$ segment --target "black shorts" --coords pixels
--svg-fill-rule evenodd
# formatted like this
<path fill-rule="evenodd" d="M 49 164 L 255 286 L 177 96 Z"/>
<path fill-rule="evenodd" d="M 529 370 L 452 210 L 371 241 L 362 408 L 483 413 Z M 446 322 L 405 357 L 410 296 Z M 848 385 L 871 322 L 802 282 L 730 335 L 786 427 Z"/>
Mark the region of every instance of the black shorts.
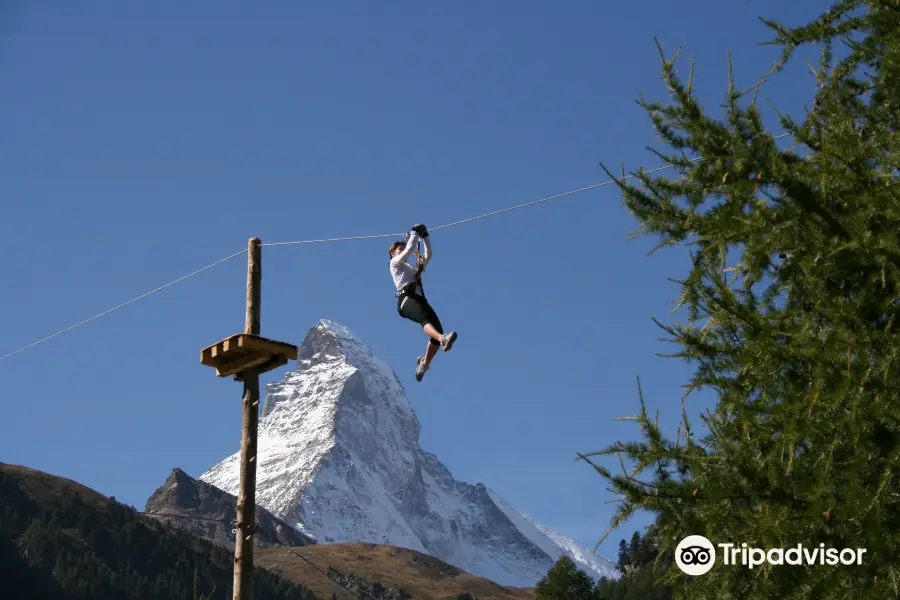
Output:
<path fill-rule="evenodd" d="M 440 334 L 444 333 L 439 319 L 434 310 L 428 303 L 424 297 L 416 295 L 408 295 L 398 299 L 398 312 L 400 316 L 424 326 L 430 323 Z M 431 342 L 435 345 L 439 345 L 439 343 L 432 339 Z"/>

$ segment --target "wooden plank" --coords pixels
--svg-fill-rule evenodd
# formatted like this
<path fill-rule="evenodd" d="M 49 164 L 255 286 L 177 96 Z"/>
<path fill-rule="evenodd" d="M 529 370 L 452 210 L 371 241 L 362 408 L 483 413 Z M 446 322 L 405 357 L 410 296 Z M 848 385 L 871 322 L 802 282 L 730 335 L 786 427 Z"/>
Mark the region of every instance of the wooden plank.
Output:
<path fill-rule="evenodd" d="M 248 348 L 241 346 L 240 342 L 243 336 L 237 335 L 228 339 L 223 342 L 223 348 L 226 355 L 231 356 L 237 356 L 246 354 L 249 352 Z"/>
<path fill-rule="evenodd" d="M 280 361 L 279 356 L 284 356 L 286 360 L 296 360 L 298 356 L 298 347 L 292 344 L 277 341 L 250 334 L 236 334 L 220 341 L 206 348 L 201 351 L 201 363 L 227 373 L 218 376 L 226 376 L 234 373 L 233 366 L 237 365 L 246 365 L 256 360 L 247 357 L 263 357 L 267 360 L 272 359 L 276 361 Z M 287 363 L 279 362 L 270 368 L 276 368 Z M 248 366 L 242 366 L 241 370 L 248 368 Z M 257 363 L 251 366 L 257 366 L 263 363 Z M 248 362 L 242 362 L 248 358 Z"/>
<path fill-rule="evenodd" d="M 221 364 L 223 360 L 230 358 L 225 350 L 225 343 L 237 336 L 232 336 L 207 347 L 201 353 L 201 363 L 210 366 L 217 367 Z"/>
<path fill-rule="evenodd" d="M 204 349 L 201 353 L 201 363 L 205 365 L 218 368 L 222 364 L 239 356 L 246 354 L 246 350 L 238 345 L 238 336 L 233 336 Z"/>
<path fill-rule="evenodd" d="M 222 363 L 222 361 L 228 358 L 227 354 L 224 349 L 224 343 L 228 340 L 222 340 L 204 349 L 201 353 L 201 363 L 211 366 L 217 366 Z"/>
<path fill-rule="evenodd" d="M 281 342 L 247 334 L 239 335 L 239 345 L 243 348 L 266 352 L 271 355 L 283 354 L 291 360 L 295 360 L 297 357 L 298 347 L 292 344 Z"/>
<path fill-rule="evenodd" d="M 251 367 L 257 366 L 269 360 L 271 356 L 264 354 L 249 354 L 223 364 L 217 367 L 217 376 L 222 377 L 226 377 L 245 370 Z"/>
<path fill-rule="evenodd" d="M 227 357 L 224 353 L 222 347 L 222 342 L 220 342 L 215 345 L 210 347 L 205 350 L 208 358 L 204 364 L 216 368 L 223 364 L 227 359 Z"/>
<path fill-rule="evenodd" d="M 288 363 L 289 359 L 287 356 L 282 354 L 283 355 L 277 355 L 271 358 L 267 363 L 263 363 L 260 367 L 260 373 L 267 372 L 285 365 Z"/>
<path fill-rule="evenodd" d="M 212 358 L 212 353 L 224 340 L 215 343 L 203 349 L 201 355 L 208 358 Z"/>
<path fill-rule="evenodd" d="M 201 356 L 200 363 L 209 366 L 213 366 L 211 353 L 213 348 L 209 347 L 201 350 Z"/>
<path fill-rule="evenodd" d="M 268 352 L 270 354 L 284 354 L 291 359 L 295 359 L 295 355 L 297 351 L 297 346 L 286 342 L 282 342 L 248 334 L 236 334 L 209 346 L 202 351 L 202 356 L 211 357 L 214 352 L 219 352 L 226 351 L 226 342 L 228 349 L 243 349 L 243 348 Z"/>
<path fill-rule="evenodd" d="M 289 359 L 286 355 L 275 355 L 277 356 L 270 357 L 268 361 L 260 364 L 257 368 L 257 373 L 260 374 L 267 372 L 287 364 Z M 236 381 L 243 381 L 242 371 L 234 375 L 233 378 Z"/>

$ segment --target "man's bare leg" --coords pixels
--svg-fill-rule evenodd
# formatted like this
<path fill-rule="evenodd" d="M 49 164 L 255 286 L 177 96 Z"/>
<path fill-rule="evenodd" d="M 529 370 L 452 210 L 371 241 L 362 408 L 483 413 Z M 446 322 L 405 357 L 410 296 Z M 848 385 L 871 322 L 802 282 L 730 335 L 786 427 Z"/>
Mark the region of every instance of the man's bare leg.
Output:
<path fill-rule="evenodd" d="M 429 342 L 427 346 L 426 353 L 424 359 L 425 365 L 428 366 L 440 347 L 439 345 L 436 345 Z"/>
<path fill-rule="evenodd" d="M 439 343 L 442 341 L 442 334 L 437 331 L 430 323 L 423 326 L 423 330 L 429 337 L 433 339 Z"/>
<path fill-rule="evenodd" d="M 440 347 L 439 345 L 433 344 L 429 339 L 424 360 L 425 365 L 428 366 Z M 442 336 L 431 324 L 427 324 L 422 328 L 430 338 L 439 343 L 441 342 Z"/>
<path fill-rule="evenodd" d="M 432 324 L 427 324 L 422 328 L 428 336 L 439 344 L 445 350 L 450 350 L 457 336 L 456 332 L 450 332 L 446 334 L 441 334 Z M 429 345 L 429 352 L 426 360 L 430 361 L 430 358 L 438 349 Z"/>

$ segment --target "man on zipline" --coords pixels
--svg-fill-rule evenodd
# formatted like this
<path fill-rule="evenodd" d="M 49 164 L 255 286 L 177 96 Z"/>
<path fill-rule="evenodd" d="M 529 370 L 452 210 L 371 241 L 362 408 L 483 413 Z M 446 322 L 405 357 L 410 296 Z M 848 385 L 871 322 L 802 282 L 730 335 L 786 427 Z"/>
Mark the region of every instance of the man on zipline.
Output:
<path fill-rule="evenodd" d="M 415 375 L 417 381 L 421 381 L 439 347 L 446 351 L 450 350 L 457 337 L 456 332 L 443 333 L 442 325 L 435 312 L 426 300 L 421 281 L 421 273 L 431 260 L 431 247 L 429 235 L 425 225 L 420 224 L 413 227 L 405 240 L 392 243 L 390 247 L 390 269 L 397 290 L 398 304 L 398 312 L 400 316 L 420 324 L 429 338 L 425 356 L 418 357 Z M 424 256 L 413 251 L 420 239 L 424 246 Z M 417 257 L 417 267 L 407 262 L 412 253 Z"/>

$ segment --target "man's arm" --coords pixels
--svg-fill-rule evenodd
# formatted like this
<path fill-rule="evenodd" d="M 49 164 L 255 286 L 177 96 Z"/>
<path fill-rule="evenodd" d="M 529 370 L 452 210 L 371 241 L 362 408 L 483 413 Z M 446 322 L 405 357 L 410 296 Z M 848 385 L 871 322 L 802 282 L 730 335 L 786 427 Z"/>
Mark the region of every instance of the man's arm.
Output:
<path fill-rule="evenodd" d="M 424 254 L 421 256 L 422 262 L 420 270 L 424 270 L 425 267 L 430 261 L 432 253 L 431 254 L 430 236 L 425 225 L 423 224 L 416 224 L 411 230 L 424 244 Z"/>
<path fill-rule="evenodd" d="M 430 261 L 432 256 L 431 247 L 430 236 L 426 236 L 428 237 L 423 238 L 424 251 L 423 256 L 423 268 L 428 265 Z"/>
<path fill-rule="evenodd" d="M 406 262 L 413 251 L 415 247 L 416 242 L 418 238 L 417 234 L 411 232 L 406 246 L 403 251 L 396 256 L 392 258 L 391 263 L 399 263 Z"/>

